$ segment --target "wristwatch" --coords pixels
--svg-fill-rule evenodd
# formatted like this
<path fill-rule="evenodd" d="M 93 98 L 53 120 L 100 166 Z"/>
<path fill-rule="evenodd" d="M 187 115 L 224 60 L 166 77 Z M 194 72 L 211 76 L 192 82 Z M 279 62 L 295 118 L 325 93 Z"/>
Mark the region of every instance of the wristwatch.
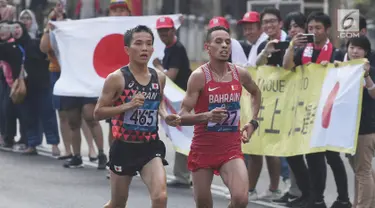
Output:
<path fill-rule="evenodd" d="M 258 121 L 257 121 L 253 119 L 249 122 L 252 126 L 253 125 L 255 131 L 259 126 L 259 125 Z"/>

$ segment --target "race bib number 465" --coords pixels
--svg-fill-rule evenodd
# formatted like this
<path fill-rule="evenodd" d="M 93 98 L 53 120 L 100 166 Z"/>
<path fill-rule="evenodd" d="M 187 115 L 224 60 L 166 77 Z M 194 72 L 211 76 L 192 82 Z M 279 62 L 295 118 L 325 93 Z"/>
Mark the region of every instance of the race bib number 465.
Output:
<path fill-rule="evenodd" d="M 125 129 L 129 130 L 140 131 L 148 132 L 152 132 L 157 130 L 157 125 L 158 113 L 159 101 L 145 101 L 144 105 L 139 108 L 135 109 L 132 110 L 125 113 L 124 118 L 123 124 Z"/>
<path fill-rule="evenodd" d="M 238 131 L 239 124 L 240 118 L 240 103 L 238 102 L 232 102 L 234 103 L 218 104 L 209 104 L 209 111 L 210 111 L 216 108 L 220 108 L 222 107 L 226 109 L 227 111 L 227 115 L 225 119 L 221 122 L 219 123 L 215 123 L 209 122 L 207 125 L 207 130 L 209 131 L 222 132 L 234 132 Z"/>

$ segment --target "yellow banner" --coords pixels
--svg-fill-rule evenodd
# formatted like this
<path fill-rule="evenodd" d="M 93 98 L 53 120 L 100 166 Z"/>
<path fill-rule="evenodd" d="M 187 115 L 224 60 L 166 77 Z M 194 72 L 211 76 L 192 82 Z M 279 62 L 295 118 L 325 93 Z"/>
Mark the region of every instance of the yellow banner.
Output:
<path fill-rule="evenodd" d="M 243 145 L 243 153 L 248 154 L 276 156 L 290 156 L 315 152 L 330 150 L 353 153 L 356 148 L 348 149 L 343 149 L 326 147 L 310 148 L 310 144 L 315 118 L 315 114 L 321 97 L 322 87 L 329 67 L 334 68 L 333 65 L 326 67 L 316 64 L 312 64 L 299 67 L 294 71 L 288 71 L 282 68 L 278 68 L 270 66 L 265 66 L 248 69 L 262 93 L 262 98 L 260 111 L 258 115 L 259 128 L 254 133 L 251 140 L 248 144 Z M 251 109 L 251 96 L 244 88 L 241 103 L 241 124 L 243 125 L 250 121 L 252 116 Z M 359 123 L 360 117 L 360 109 L 357 118 L 357 123 Z M 360 100 L 359 104 L 361 105 L 362 93 L 360 93 Z"/>

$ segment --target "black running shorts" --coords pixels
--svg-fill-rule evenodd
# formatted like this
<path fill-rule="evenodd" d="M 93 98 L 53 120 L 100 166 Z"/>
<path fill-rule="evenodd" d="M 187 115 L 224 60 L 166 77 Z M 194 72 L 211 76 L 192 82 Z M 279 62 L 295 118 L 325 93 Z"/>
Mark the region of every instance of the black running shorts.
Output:
<path fill-rule="evenodd" d="M 107 165 L 115 174 L 125 176 L 136 176 L 138 171 L 139 173 L 145 165 L 155 157 L 160 157 L 162 160 L 164 166 L 168 165 L 168 162 L 165 160 L 166 150 L 165 144 L 160 140 L 153 141 L 146 143 L 127 143 L 119 140 L 115 140 L 112 144 L 110 150 L 109 157 L 109 161 Z"/>

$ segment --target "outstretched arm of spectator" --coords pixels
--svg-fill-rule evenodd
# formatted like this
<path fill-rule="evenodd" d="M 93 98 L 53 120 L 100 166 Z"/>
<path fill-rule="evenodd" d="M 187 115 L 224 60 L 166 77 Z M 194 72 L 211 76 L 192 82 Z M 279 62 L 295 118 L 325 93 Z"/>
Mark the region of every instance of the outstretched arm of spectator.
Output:
<path fill-rule="evenodd" d="M 49 52 L 50 48 L 50 37 L 49 30 L 50 29 L 46 28 L 40 42 L 40 49 L 43 53 L 47 54 Z"/>

